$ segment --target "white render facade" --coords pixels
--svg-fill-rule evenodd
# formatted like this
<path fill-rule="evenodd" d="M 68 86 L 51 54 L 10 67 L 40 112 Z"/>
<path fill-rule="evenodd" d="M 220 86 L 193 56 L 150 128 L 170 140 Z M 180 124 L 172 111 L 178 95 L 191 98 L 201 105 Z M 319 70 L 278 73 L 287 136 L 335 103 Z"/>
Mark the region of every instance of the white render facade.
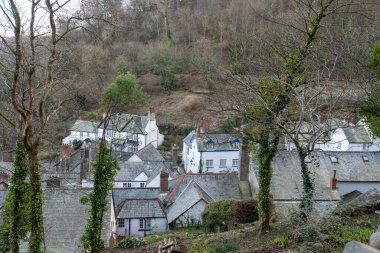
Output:
<path fill-rule="evenodd" d="M 62 143 L 70 145 L 76 140 L 80 140 L 83 141 L 87 139 L 94 141 L 102 138 L 104 132 L 105 138 L 109 143 L 112 143 L 112 147 L 114 150 L 126 152 L 136 152 L 151 143 L 156 148 L 163 143 L 164 137 L 159 131 L 155 117 L 153 112 L 149 112 L 148 116 L 143 116 L 124 114 L 117 114 L 111 115 L 115 118 L 120 117 L 124 117 L 124 121 L 121 129 L 109 127 L 104 131 L 103 123 L 81 120 L 77 120 L 71 130 L 70 135 L 63 139 Z"/>
<path fill-rule="evenodd" d="M 167 231 L 167 222 L 166 218 L 127 218 L 123 219 L 117 219 L 111 221 L 112 226 L 111 230 L 112 234 L 116 234 L 120 236 L 135 237 L 144 237 L 150 235 L 156 234 L 163 233 Z"/>
<path fill-rule="evenodd" d="M 202 142 L 201 137 L 198 138 L 194 132 L 192 132 L 184 139 L 183 146 L 183 157 L 184 167 L 186 172 L 190 172 L 196 173 L 200 171 L 200 166 L 203 172 L 210 172 L 214 173 L 230 171 L 228 172 L 238 171 L 239 167 L 239 161 L 240 155 L 239 151 L 240 145 L 240 140 L 234 136 L 231 141 L 224 143 L 222 148 L 217 147 L 217 145 L 211 144 L 206 145 L 206 147 L 199 150 L 199 146 L 204 147 L 199 143 Z M 214 134 L 210 134 L 207 136 L 211 136 Z"/>
<path fill-rule="evenodd" d="M 323 142 L 319 142 L 315 144 L 314 150 L 327 151 L 351 151 L 358 152 L 369 151 L 371 152 L 380 151 L 380 143 L 379 138 L 375 137 L 365 122 L 360 121 L 355 125 L 353 125 L 342 127 L 337 128 L 329 133 L 330 140 L 324 143 Z M 285 138 L 285 147 L 287 151 L 291 151 L 296 150 L 295 146 L 289 138 Z"/>

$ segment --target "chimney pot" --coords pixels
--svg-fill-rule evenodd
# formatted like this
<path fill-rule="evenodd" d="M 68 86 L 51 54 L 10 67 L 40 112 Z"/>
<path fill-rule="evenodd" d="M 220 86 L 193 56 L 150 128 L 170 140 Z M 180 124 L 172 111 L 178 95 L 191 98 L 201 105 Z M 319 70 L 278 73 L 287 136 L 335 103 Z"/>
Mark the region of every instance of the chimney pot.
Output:
<path fill-rule="evenodd" d="M 208 132 L 210 132 L 210 121 L 208 117 L 207 116 L 203 118 L 202 125 L 203 130 L 207 133 Z"/>
<path fill-rule="evenodd" d="M 154 121 L 155 119 L 155 111 L 154 107 L 149 107 L 148 115 L 148 119 L 151 121 Z"/>
<path fill-rule="evenodd" d="M 331 179 L 331 188 L 334 190 L 338 189 L 337 188 L 337 184 L 336 173 L 336 169 L 333 170 L 333 175 Z"/>

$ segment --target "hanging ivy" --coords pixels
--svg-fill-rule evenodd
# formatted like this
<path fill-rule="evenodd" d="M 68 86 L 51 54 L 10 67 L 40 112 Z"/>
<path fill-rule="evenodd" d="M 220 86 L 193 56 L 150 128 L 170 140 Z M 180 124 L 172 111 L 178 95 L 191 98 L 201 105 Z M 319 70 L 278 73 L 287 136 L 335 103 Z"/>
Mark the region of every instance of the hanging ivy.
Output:
<path fill-rule="evenodd" d="M 28 164 L 28 158 L 24 147 L 20 141 L 17 141 L 13 165 L 14 169 L 14 172 L 10 180 L 10 183 L 4 209 L 4 227 L 9 229 L 8 235 L 11 252 L 19 252 L 19 247 L 20 239 L 23 238 L 30 229 L 30 212 L 29 214 L 30 206 L 30 184 L 26 180 L 29 171 Z"/>
<path fill-rule="evenodd" d="M 101 234 L 103 225 L 103 217 L 107 207 L 108 191 L 112 188 L 116 171 L 119 169 L 117 161 L 112 158 L 110 150 L 107 147 L 103 139 L 96 161 L 92 166 L 94 177 L 94 187 L 92 192 L 85 199 L 81 199 L 81 203 L 89 203 L 91 207 L 89 211 L 90 216 L 84 234 L 81 238 L 84 248 L 89 249 L 93 253 L 98 253 L 104 246 L 104 242 L 101 238 Z"/>

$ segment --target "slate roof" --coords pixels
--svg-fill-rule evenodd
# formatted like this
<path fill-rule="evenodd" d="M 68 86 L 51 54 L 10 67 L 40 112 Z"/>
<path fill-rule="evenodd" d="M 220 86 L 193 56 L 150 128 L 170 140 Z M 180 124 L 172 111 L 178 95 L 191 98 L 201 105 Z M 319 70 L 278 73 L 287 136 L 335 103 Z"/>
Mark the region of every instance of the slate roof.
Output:
<path fill-rule="evenodd" d="M 160 162 L 164 162 L 165 160 L 161 154 L 159 152 L 153 145 L 154 144 L 149 143 L 149 144 L 138 151 L 137 150 L 136 155 L 143 161 L 150 161 L 154 162 L 156 161 Z"/>
<path fill-rule="evenodd" d="M 168 202 L 172 201 L 176 201 L 179 196 L 190 183 L 195 182 L 205 192 L 206 192 L 209 197 L 214 200 L 225 199 L 241 199 L 241 193 L 239 187 L 239 179 L 237 173 L 233 172 L 234 173 L 213 173 L 191 174 L 184 174 L 174 180 L 176 180 L 176 184 L 170 187 L 169 192 L 166 199 Z"/>
<path fill-rule="evenodd" d="M 236 134 L 216 133 L 200 133 L 196 136 L 195 131 L 192 131 L 184 138 L 184 142 L 190 147 L 192 142 L 195 138 L 197 140 L 197 144 L 199 152 L 200 151 L 206 151 L 229 150 L 239 150 L 239 148 L 235 148 L 233 144 L 233 143 L 237 142 L 241 143 L 240 135 Z M 208 144 L 213 144 L 211 145 Z"/>
<path fill-rule="evenodd" d="M 137 115 L 122 113 L 115 113 L 110 116 L 109 121 L 107 128 L 121 132 L 125 132 L 138 134 L 142 134 L 146 135 L 147 133 L 144 128 L 148 125 L 149 120 L 147 116 Z M 104 121 L 102 121 L 97 127 L 103 129 L 104 127 Z"/>
<path fill-rule="evenodd" d="M 95 122 L 83 120 L 77 120 L 74 124 L 71 129 L 71 131 L 78 131 L 83 132 L 96 133 L 97 131 L 97 127 L 99 123 L 100 122 Z"/>
<path fill-rule="evenodd" d="M 9 162 L 0 162 L 0 173 L 3 173 L 8 175 L 12 175 L 13 171 L 13 163 Z"/>
<path fill-rule="evenodd" d="M 364 126 L 356 126 L 352 127 L 342 128 L 343 131 L 347 139 L 350 143 L 360 143 L 358 144 L 365 143 L 371 143 L 372 141 L 370 136 Z"/>
<path fill-rule="evenodd" d="M 83 235 L 89 214 L 88 212 L 89 206 L 80 204 L 80 197 L 88 195 L 91 191 L 91 189 L 64 189 L 48 189 L 44 191 L 44 204 L 43 208 L 45 236 L 45 243 L 48 249 L 57 249 L 69 247 L 76 250 L 70 252 L 81 252 L 81 246 L 80 237 Z M 108 206 L 104 215 L 102 234 L 102 238 L 107 242 L 110 235 L 109 227 L 110 219 L 110 208 Z"/>
<path fill-rule="evenodd" d="M 274 158 L 272 165 L 273 174 L 271 184 L 271 192 L 275 201 L 282 201 L 301 200 L 303 188 L 302 185 L 302 179 L 300 171 L 300 163 L 298 155 L 296 152 L 284 151 L 280 151 Z M 314 180 L 315 188 L 315 200 L 333 201 L 337 201 L 340 199 L 337 191 L 332 191 L 329 183 L 332 174 L 331 167 L 321 166 L 316 166 L 313 164 L 308 164 Z M 258 168 L 255 160 L 252 164 L 252 166 L 258 179 Z"/>
<path fill-rule="evenodd" d="M 380 182 L 380 152 L 351 152 L 345 151 L 339 152 L 335 151 L 330 151 L 326 152 L 316 152 L 317 157 L 318 156 L 321 169 L 322 168 L 327 168 L 330 170 L 337 169 L 336 177 L 338 181 L 359 182 Z M 330 157 L 334 157 L 337 159 L 337 163 L 332 163 Z M 363 157 L 367 158 L 367 161 L 364 161 Z"/>
<path fill-rule="evenodd" d="M 117 218 L 165 218 L 166 216 L 163 206 L 159 199 L 126 199 L 122 202 L 120 207 L 118 207 L 118 211 Z"/>
<path fill-rule="evenodd" d="M 115 207 L 119 206 L 126 199 L 154 199 L 159 197 L 160 193 L 160 188 L 123 188 L 119 189 L 113 189 L 112 192 L 112 196 L 114 204 Z"/>
<path fill-rule="evenodd" d="M 119 169 L 115 177 L 115 181 L 129 181 L 133 180 L 139 175 L 143 172 L 147 175 L 149 181 L 154 178 L 160 173 L 161 169 L 167 169 L 169 170 L 169 174 L 171 177 L 175 177 L 179 174 L 176 172 L 171 170 L 171 162 L 130 162 L 126 161 L 128 162 L 119 162 L 120 171 Z"/>
<path fill-rule="evenodd" d="M 203 200 L 207 203 L 208 203 L 213 200 L 193 179 L 186 187 L 183 192 L 179 195 L 175 201 L 168 209 L 167 213 L 168 223 L 170 223 L 176 219 L 185 212 L 198 202 Z"/>
<path fill-rule="evenodd" d="M 2 191 L 4 190 L 0 191 L 0 210 L 2 210 L 2 208 L 3 208 L 7 193 L 7 191 Z"/>

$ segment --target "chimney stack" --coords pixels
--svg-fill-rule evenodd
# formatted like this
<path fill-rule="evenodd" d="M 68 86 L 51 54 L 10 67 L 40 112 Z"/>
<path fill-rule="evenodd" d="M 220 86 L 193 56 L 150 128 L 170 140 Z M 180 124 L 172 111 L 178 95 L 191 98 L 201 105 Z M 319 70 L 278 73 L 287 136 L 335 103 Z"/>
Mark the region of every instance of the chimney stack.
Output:
<path fill-rule="evenodd" d="M 202 124 L 203 131 L 207 133 L 210 132 L 210 121 L 208 117 L 206 115 L 203 119 Z"/>
<path fill-rule="evenodd" d="M 333 172 L 333 177 L 331 179 L 331 188 L 334 190 L 338 189 L 337 188 L 337 184 L 336 173 L 336 169 L 334 169 Z"/>
<path fill-rule="evenodd" d="M 166 169 L 162 169 L 160 173 L 160 188 L 162 193 L 164 192 L 168 192 L 168 186 L 169 174 L 167 170 Z"/>
<path fill-rule="evenodd" d="M 155 119 L 155 111 L 154 107 L 149 107 L 148 115 L 148 119 L 151 121 L 154 121 Z"/>
<path fill-rule="evenodd" d="M 60 159 L 62 160 L 67 158 L 70 157 L 71 153 L 71 148 L 70 146 L 66 144 L 62 144 L 61 146 L 60 155 Z"/>
<path fill-rule="evenodd" d="M 249 179 L 249 167 L 250 163 L 249 152 L 248 144 L 249 145 L 247 137 L 244 135 L 243 131 L 241 131 L 242 135 L 242 144 L 240 145 L 239 156 L 239 180 L 242 181 L 248 181 Z"/>
<path fill-rule="evenodd" d="M 179 147 L 174 143 L 172 146 L 172 160 L 173 166 L 177 166 L 178 164 L 178 153 Z"/>

